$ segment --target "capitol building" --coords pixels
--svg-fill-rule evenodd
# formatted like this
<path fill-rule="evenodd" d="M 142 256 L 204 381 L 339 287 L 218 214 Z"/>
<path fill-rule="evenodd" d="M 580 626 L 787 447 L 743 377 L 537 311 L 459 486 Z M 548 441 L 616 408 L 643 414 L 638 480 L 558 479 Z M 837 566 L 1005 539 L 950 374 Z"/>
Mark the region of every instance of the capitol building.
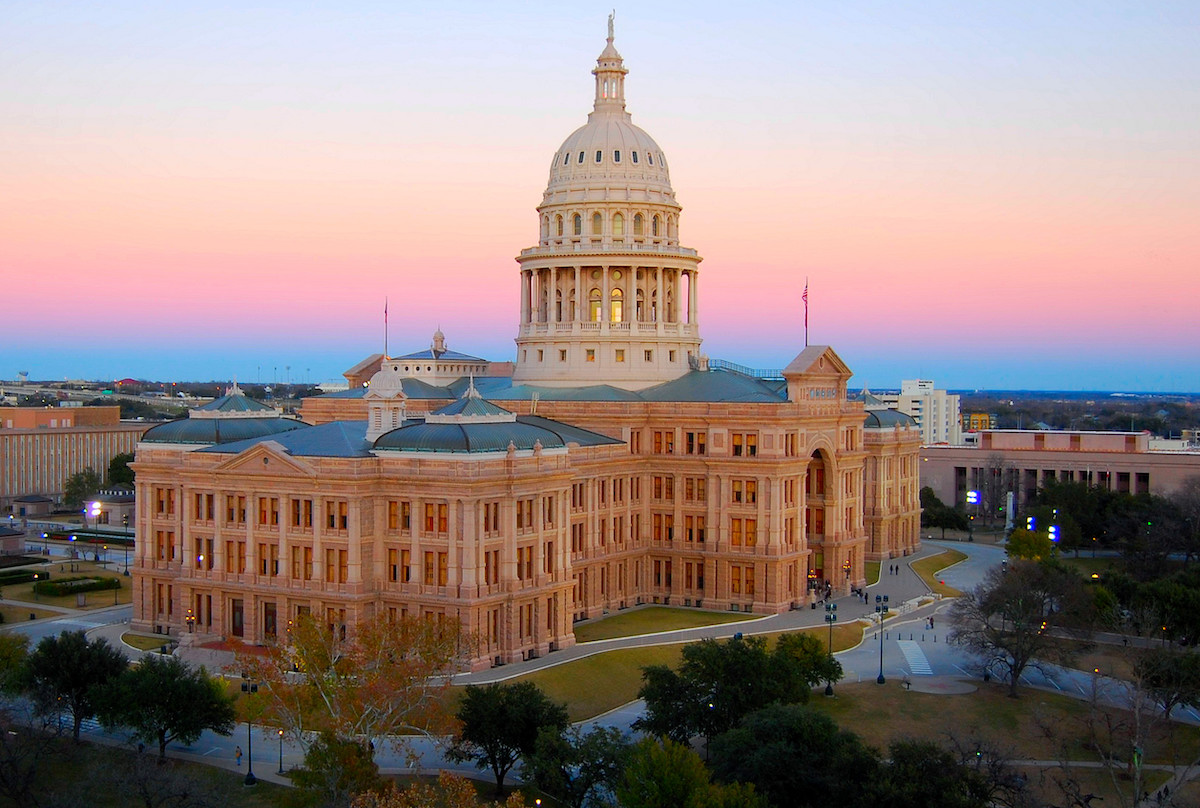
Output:
<path fill-rule="evenodd" d="M 449 349 L 440 330 L 427 348 L 397 356 L 375 353 L 346 372 L 350 389 L 304 400 L 297 420 L 246 397 L 236 388 L 186 418 L 149 429 L 137 448 L 138 539 L 134 572 L 134 628 L 202 643 L 238 638 L 251 644 L 277 640 L 294 617 L 307 613 L 340 633 L 353 633 L 356 622 L 379 615 L 459 621 L 472 638 L 471 667 L 482 668 L 551 653 L 574 644 L 573 623 L 644 604 L 771 614 L 799 608 L 866 582 L 865 564 L 912 552 L 919 544 L 918 428 L 912 418 L 891 410 L 871 410 L 846 395 L 851 371 L 829 346 L 797 346 L 797 357 L 782 371 L 758 371 L 705 357 L 700 334 L 701 256 L 681 241 L 681 216 L 664 151 L 626 111 L 627 68 L 614 45 L 610 20 L 608 40 L 593 69 L 595 97 L 589 118 L 550 155 L 548 182 L 537 211 L 535 244 L 519 252 L 516 362 L 497 363 Z"/>

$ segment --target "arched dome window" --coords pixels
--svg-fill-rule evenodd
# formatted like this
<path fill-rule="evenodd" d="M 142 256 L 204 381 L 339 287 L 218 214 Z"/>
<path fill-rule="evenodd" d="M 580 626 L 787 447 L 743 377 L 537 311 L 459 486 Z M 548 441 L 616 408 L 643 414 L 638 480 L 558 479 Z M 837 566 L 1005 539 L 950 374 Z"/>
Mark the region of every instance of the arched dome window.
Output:
<path fill-rule="evenodd" d="M 635 165 L 638 164 L 638 154 L 635 150 L 631 153 L 632 161 Z"/>
<path fill-rule="evenodd" d="M 633 222 L 633 233 L 635 236 L 639 236 L 643 235 L 644 225 L 644 217 L 640 214 L 635 214 Z"/>
<path fill-rule="evenodd" d="M 610 296 L 610 322 L 623 322 L 623 291 L 619 288 L 611 289 Z"/>
<path fill-rule="evenodd" d="M 558 237 L 564 235 L 564 225 L 562 216 L 558 215 L 556 218 L 556 229 Z"/>
<path fill-rule="evenodd" d="M 585 156 L 585 152 L 584 151 L 580 151 L 578 155 L 578 164 L 583 164 L 584 162 Z"/>
<path fill-rule="evenodd" d="M 582 216 L 579 214 L 575 214 L 573 223 L 574 227 L 574 235 L 578 236 L 582 235 Z"/>
<path fill-rule="evenodd" d="M 599 212 L 593 213 L 592 222 L 592 235 L 602 235 L 603 231 L 603 221 L 602 216 Z"/>
<path fill-rule="evenodd" d="M 614 236 L 624 236 L 624 219 L 621 213 L 614 214 L 613 220 L 612 231 Z"/>
<path fill-rule="evenodd" d="M 601 311 L 602 299 L 600 289 L 594 288 L 589 291 L 589 320 L 592 322 L 599 322 L 601 317 Z"/>
<path fill-rule="evenodd" d="M 652 220 L 652 236 L 658 237 L 660 233 L 660 219 L 658 215 L 655 215 Z"/>
<path fill-rule="evenodd" d="M 569 161 L 570 157 L 569 152 L 564 152 L 563 163 L 564 167 L 565 166 L 569 165 Z"/>

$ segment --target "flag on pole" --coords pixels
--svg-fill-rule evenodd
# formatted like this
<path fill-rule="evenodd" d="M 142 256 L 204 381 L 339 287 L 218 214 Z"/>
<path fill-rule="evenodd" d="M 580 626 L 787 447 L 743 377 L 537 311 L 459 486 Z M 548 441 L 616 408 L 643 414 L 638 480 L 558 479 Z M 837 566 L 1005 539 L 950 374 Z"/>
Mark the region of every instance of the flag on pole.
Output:
<path fill-rule="evenodd" d="M 806 348 L 808 344 L 808 279 L 806 278 L 805 286 L 802 295 L 802 299 L 804 306 L 804 319 L 805 341 Z"/>

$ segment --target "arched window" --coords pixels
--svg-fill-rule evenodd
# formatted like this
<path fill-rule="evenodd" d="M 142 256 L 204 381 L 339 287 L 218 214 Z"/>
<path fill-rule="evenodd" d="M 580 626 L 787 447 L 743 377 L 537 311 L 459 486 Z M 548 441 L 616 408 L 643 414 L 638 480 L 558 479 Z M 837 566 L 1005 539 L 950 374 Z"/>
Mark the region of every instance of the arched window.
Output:
<path fill-rule="evenodd" d="M 546 239 L 549 234 L 549 221 L 548 217 L 543 217 L 541 224 L 541 235 L 542 239 Z"/>
<path fill-rule="evenodd" d="M 579 214 L 574 214 L 574 235 L 579 236 L 582 234 L 582 216 Z"/>
<path fill-rule="evenodd" d="M 602 299 L 600 290 L 594 287 L 589 293 L 589 320 L 592 322 L 600 322 L 601 310 Z"/>
<path fill-rule="evenodd" d="M 564 235 L 564 225 L 562 216 L 558 215 L 556 218 L 556 229 L 558 237 Z"/>
<path fill-rule="evenodd" d="M 660 220 L 658 215 L 655 215 L 652 220 L 652 236 L 659 237 L 660 224 Z"/>
<path fill-rule="evenodd" d="M 639 322 L 644 322 L 646 318 L 645 305 L 645 293 L 643 289 L 638 289 L 636 295 L 636 320 Z"/>
<path fill-rule="evenodd" d="M 610 291 L 610 322 L 623 322 L 623 290 L 619 288 L 615 288 Z"/>
<path fill-rule="evenodd" d="M 603 221 L 600 212 L 593 213 L 592 222 L 592 235 L 602 235 L 603 229 Z"/>
<path fill-rule="evenodd" d="M 633 233 L 635 236 L 639 236 L 643 235 L 644 225 L 644 221 L 643 217 L 640 213 L 635 215 L 633 222 Z"/>
<path fill-rule="evenodd" d="M 623 214 L 618 213 L 613 216 L 612 231 L 614 236 L 624 236 L 624 223 Z"/>

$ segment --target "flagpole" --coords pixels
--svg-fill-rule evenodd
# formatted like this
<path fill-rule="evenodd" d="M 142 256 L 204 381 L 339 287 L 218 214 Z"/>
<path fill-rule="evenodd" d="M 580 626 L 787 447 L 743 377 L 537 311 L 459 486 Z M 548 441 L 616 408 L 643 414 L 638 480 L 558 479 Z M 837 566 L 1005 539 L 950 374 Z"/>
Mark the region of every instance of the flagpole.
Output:
<path fill-rule="evenodd" d="M 385 296 L 384 323 L 384 359 L 386 360 L 388 356 L 388 300 Z"/>
<path fill-rule="evenodd" d="M 808 311 L 809 307 L 808 300 L 808 278 L 806 277 L 804 289 L 802 296 L 804 307 L 804 325 L 805 347 L 808 347 L 809 343 L 809 330 Z"/>

